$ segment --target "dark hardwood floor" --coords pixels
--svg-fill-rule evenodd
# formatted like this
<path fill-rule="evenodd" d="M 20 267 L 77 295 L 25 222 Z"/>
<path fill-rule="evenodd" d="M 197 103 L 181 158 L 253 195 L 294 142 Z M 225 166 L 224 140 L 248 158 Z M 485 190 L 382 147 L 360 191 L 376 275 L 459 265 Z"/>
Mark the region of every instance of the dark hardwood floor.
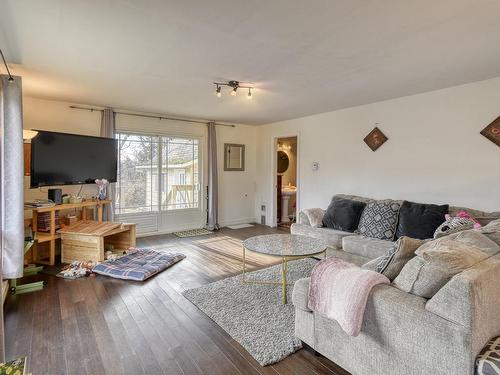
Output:
<path fill-rule="evenodd" d="M 348 374 L 326 358 L 315 356 L 311 351 L 303 349 L 275 365 L 262 367 L 236 342 L 216 324 L 180 294 L 183 290 L 212 282 L 241 272 L 241 240 L 254 235 L 287 231 L 283 229 L 272 229 L 258 225 L 254 227 L 237 230 L 223 229 L 214 235 L 180 239 L 171 235 L 150 237 L 139 239 L 138 246 L 173 250 L 185 253 L 188 257 L 174 266 L 145 282 L 130 282 L 99 276 L 73 280 L 68 280 L 46 275 L 35 276 L 47 281 L 47 286 L 40 292 L 8 297 L 5 306 L 6 355 L 8 359 L 28 355 L 32 375 L 83 374 L 93 375 L 108 374 L 274 374 L 318 374 L 343 375 Z M 254 270 L 275 263 L 274 258 L 249 254 L 249 264 Z"/>

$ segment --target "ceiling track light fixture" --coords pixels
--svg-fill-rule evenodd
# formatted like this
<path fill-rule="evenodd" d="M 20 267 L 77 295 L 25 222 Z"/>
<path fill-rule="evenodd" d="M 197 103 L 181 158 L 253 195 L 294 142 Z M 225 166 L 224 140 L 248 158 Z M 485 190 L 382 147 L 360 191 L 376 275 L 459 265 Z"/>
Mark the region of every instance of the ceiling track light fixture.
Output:
<path fill-rule="evenodd" d="M 231 88 L 230 95 L 233 96 L 237 96 L 238 90 L 239 89 L 248 89 L 247 99 L 252 99 L 252 91 L 254 88 L 253 86 L 249 86 L 246 84 L 242 85 L 242 83 L 238 81 L 232 80 L 228 81 L 220 82 L 214 82 L 212 83 L 216 86 L 215 95 L 219 98 L 221 98 L 222 94 L 221 90 L 222 86 L 227 86 Z"/>
<path fill-rule="evenodd" d="M 10 72 L 9 68 L 7 64 L 2 50 L 0 48 L 0 54 L 6 69 L 9 77 L 8 80 L 9 82 L 13 82 L 14 80 L 14 79 Z"/>

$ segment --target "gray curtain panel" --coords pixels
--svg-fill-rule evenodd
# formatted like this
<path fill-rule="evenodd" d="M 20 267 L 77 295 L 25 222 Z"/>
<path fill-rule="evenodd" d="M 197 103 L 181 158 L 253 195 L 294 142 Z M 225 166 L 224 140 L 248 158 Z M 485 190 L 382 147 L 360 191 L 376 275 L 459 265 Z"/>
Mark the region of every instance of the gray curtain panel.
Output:
<path fill-rule="evenodd" d="M 216 127 L 215 122 L 210 122 L 208 125 L 208 217 L 207 230 L 215 230 L 219 229 L 218 218 L 218 184 L 217 161 Z"/>
<path fill-rule="evenodd" d="M 102 111 L 100 133 L 101 137 L 114 138 L 115 134 L 116 127 L 115 123 L 116 113 L 111 109 L 107 108 Z M 107 193 L 107 199 L 111 200 L 113 204 L 104 206 L 103 213 L 103 220 L 108 221 L 114 221 L 114 209 L 115 193 L 116 189 L 115 187 L 115 183 L 110 183 Z"/>
<path fill-rule="evenodd" d="M 1 142 L 1 166 L 2 170 L 1 199 L 1 219 L 2 273 L 3 279 L 11 279 L 23 277 L 24 251 L 24 215 L 23 198 L 24 191 L 23 187 L 24 181 L 23 174 L 24 166 L 22 124 L 22 82 L 21 77 L 14 77 L 14 82 L 8 82 L 8 75 L 0 75 L 0 124 L 2 137 Z"/>

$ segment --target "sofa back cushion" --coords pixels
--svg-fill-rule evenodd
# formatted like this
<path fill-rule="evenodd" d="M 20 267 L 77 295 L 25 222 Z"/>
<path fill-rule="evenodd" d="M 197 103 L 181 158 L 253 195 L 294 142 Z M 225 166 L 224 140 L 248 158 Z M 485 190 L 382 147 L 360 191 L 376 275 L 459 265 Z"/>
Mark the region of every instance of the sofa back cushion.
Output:
<path fill-rule="evenodd" d="M 482 225 L 486 225 L 490 222 L 495 220 L 500 219 L 500 211 L 494 212 L 487 212 L 479 210 L 462 207 L 450 206 L 449 211 L 450 215 L 455 216 L 460 212 L 464 211 L 468 213 L 472 216 Z"/>
<path fill-rule="evenodd" d="M 359 255 L 368 259 L 374 259 L 384 255 L 394 246 L 394 242 L 385 240 L 383 240 L 356 235 L 350 235 L 342 238 L 342 249 L 346 252 L 353 254 Z"/>
<path fill-rule="evenodd" d="M 477 231 L 485 235 L 491 240 L 495 242 L 496 244 L 500 245 L 500 219 L 499 219 L 492 221 L 483 227 L 478 229 Z"/>
<path fill-rule="evenodd" d="M 417 256 L 408 261 L 394 281 L 395 286 L 404 291 L 426 298 L 431 298 L 455 275 L 471 267 L 497 253 L 500 251 L 500 247 L 483 235 L 477 232 L 471 233 L 462 232 L 454 238 L 450 236 L 427 242 L 418 248 L 415 252 Z M 473 242 L 475 238 L 478 242 Z"/>
<path fill-rule="evenodd" d="M 368 202 L 362 213 L 356 233 L 369 237 L 379 239 L 393 241 L 398 221 L 398 216 L 401 204 L 399 202 L 391 200 L 374 200 L 369 202 Z"/>
<path fill-rule="evenodd" d="M 363 202 L 356 201 L 335 196 L 332 200 L 323 218 L 323 226 L 332 229 L 349 232 L 354 232 L 358 227 L 360 217 L 366 204 Z"/>
<path fill-rule="evenodd" d="M 398 226 L 396 232 L 396 238 L 404 236 L 419 239 L 424 239 L 433 238 L 435 230 L 445 221 L 445 214 L 448 214 L 449 205 L 444 205 L 424 204 L 404 201 L 400 209 Z"/>

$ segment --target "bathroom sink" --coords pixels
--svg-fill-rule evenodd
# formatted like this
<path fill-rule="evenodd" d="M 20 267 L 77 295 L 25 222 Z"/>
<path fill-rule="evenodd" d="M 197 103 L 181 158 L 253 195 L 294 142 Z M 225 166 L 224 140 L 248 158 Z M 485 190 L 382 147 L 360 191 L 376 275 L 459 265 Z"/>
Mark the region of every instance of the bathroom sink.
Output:
<path fill-rule="evenodd" d="M 296 194 L 297 189 L 296 187 L 292 187 L 286 186 L 287 187 L 282 187 L 281 191 L 282 195 L 284 195 L 291 196 Z"/>

